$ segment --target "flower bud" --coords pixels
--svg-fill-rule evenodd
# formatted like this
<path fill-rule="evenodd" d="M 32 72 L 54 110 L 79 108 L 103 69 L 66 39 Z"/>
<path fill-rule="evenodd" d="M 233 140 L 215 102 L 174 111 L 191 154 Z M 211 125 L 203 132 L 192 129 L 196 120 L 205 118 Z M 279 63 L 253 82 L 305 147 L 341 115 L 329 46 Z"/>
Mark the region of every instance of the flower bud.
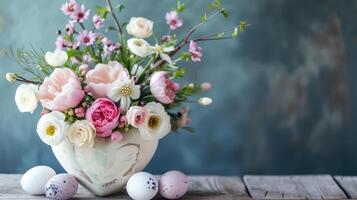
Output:
<path fill-rule="evenodd" d="M 7 73 L 6 76 L 7 81 L 11 83 L 15 82 L 17 78 L 17 75 L 14 73 Z"/>
<path fill-rule="evenodd" d="M 212 104 L 213 100 L 211 98 L 207 97 L 203 97 L 199 99 L 198 102 L 200 105 L 207 106 L 211 104 Z"/>

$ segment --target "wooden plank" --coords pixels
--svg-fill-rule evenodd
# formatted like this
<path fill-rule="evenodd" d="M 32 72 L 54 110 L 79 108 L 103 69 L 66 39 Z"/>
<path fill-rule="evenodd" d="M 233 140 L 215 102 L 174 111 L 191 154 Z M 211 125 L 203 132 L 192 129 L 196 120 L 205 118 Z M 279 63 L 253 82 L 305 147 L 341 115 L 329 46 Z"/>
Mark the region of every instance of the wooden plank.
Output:
<path fill-rule="evenodd" d="M 347 197 L 344 193 L 339 187 L 332 177 L 328 175 L 320 175 L 316 176 L 244 176 L 244 180 L 248 189 L 249 194 L 255 199 L 347 199 Z"/>
<path fill-rule="evenodd" d="M 344 191 L 347 195 L 349 198 L 353 198 L 356 199 L 357 197 L 357 177 L 345 176 L 336 176 L 334 177 L 336 181 Z"/>
<path fill-rule="evenodd" d="M 207 199 L 207 198 L 216 200 L 233 199 L 251 200 L 250 199 L 245 189 L 245 187 L 240 177 L 206 176 L 189 176 L 189 190 L 183 199 L 190 199 L 194 200 L 201 199 Z M 0 200 L 11 199 L 29 199 L 33 200 L 40 199 L 44 199 L 43 195 L 37 196 L 29 195 L 24 192 L 21 188 L 20 183 L 21 175 L 10 175 L 0 174 Z M 130 199 L 126 193 L 124 192 L 104 198 L 98 197 L 90 193 L 82 187 L 80 186 L 76 195 L 74 199 L 100 199 L 117 199 L 119 200 Z M 156 199 L 162 199 L 159 195 Z"/>

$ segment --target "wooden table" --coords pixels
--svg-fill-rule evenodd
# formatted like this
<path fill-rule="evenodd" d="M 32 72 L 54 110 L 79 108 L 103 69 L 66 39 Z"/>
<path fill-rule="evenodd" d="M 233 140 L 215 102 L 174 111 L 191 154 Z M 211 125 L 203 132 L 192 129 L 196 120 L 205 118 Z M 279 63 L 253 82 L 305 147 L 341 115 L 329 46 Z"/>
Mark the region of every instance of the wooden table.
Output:
<path fill-rule="evenodd" d="M 248 175 L 241 178 L 238 176 L 189 176 L 189 192 L 185 195 L 183 199 L 202 199 L 225 200 L 236 199 L 241 200 L 264 199 L 357 199 L 357 177 L 334 176 L 328 175 L 304 176 L 254 176 Z M 20 183 L 21 175 L 12 175 L 0 174 L 0 199 L 5 199 L 9 200 L 14 199 L 45 199 L 44 196 L 35 196 L 26 194 L 21 188 Z M 74 199 L 130 199 L 127 194 L 123 193 L 104 198 L 94 196 L 81 187 L 80 187 Z M 161 199 L 159 196 L 157 199 Z"/>

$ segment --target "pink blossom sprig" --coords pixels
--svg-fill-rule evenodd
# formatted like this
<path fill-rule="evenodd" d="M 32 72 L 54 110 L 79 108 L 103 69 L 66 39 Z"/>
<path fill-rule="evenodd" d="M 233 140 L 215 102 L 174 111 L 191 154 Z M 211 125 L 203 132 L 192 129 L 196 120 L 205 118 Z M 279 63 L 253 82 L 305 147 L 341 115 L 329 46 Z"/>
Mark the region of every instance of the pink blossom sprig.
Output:
<path fill-rule="evenodd" d="M 170 30 L 175 30 L 183 25 L 183 21 L 179 16 L 177 12 L 178 11 L 171 11 L 165 14 L 167 15 L 165 17 L 166 21 L 170 28 Z"/>

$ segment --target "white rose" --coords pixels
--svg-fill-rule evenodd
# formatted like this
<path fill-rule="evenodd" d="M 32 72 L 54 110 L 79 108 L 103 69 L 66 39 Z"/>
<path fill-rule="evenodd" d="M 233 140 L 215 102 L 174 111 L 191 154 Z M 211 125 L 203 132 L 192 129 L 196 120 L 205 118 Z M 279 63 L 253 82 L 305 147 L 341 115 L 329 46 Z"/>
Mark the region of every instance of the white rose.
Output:
<path fill-rule="evenodd" d="M 56 67 L 64 65 L 67 61 L 68 59 L 68 55 L 65 51 L 58 49 L 57 49 L 53 52 L 47 52 L 45 55 L 45 59 L 47 63 L 51 66 Z"/>
<path fill-rule="evenodd" d="M 60 144 L 63 141 L 68 130 L 68 125 L 65 121 L 65 116 L 62 112 L 54 111 L 53 112 L 43 115 L 40 119 L 37 125 L 37 132 L 42 141 L 47 144 L 52 146 Z"/>
<path fill-rule="evenodd" d="M 67 137 L 68 137 L 68 140 L 76 146 L 79 147 L 86 145 L 86 146 L 93 147 L 94 143 L 94 138 L 95 140 L 96 134 L 95 127 L 89 121 L 85 120 L 79 120 L 81 121 L 77 121 L 73 124 L 71 126 L 69 129 Z"/>
<path fill-rule="evenodd" d="M 132 53 L 140 57 L 145 57 L 150 55 L 154 53 L 156 53 L 155 52 L 148 42 L 142 39 L 141 39 L 131 38 L 133 39 L 129 39 L 127 42 L 128 47 Z"/>
<path fill-rule="evenodd" d="M 148 140 L 160 139 L 167 135 L 171 130 L 171 126 L 170 117 L 166 112 L 164 108 L 161 104 L 153 102 L 150 102 L 144 107 L 148 114 L 146 118 L 144 123 L 143 123 L 138 127 L 140 134 L 143 139 Z"/>
<path fill-rule="evenodd" d="M 132 35 L 138 38 L 146 38 L 150 37 L 153 33 L 153 23 L 152 21 L 142 17 L 132 17 L 126 27 L 128 34 Z"/>
<path fill-rule="evenodd" d="M 15 95 L 15 101 L 17 106 L 21 113 L 22 112 L 28 112 L 33 113 L 36 108 L 37 108 L 38 104 L 38 100 L 37 96 L 38 90 L 38 86 L 31 84 L 21 84 L 17 89 Z"/>

